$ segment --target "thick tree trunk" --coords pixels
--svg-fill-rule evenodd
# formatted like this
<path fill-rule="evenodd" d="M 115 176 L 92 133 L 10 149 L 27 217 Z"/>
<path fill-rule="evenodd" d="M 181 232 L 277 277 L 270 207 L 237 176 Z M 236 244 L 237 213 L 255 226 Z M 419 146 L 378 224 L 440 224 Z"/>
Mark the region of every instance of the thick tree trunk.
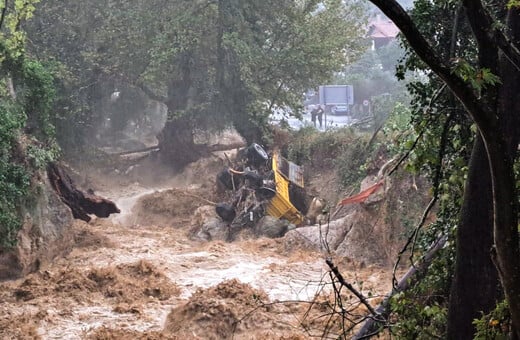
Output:
<path fill-rule="evenodd" d="M 488 313 L 496 304 L 499 286 L 498 274 L 490 256 L 493 245 L 493 212 L 491 175 L 489 169 L 489 164 L 482 138 L 478 136 L 475 142 L 470 160 L 469 169 L 461 215 L 456 237 L 457 241 L 456 254 L 455 276 L 452 284 L 449 305 L 447 339 L 473 339 L 475 332 L 475 328 L 472 321 L 481 316 L 480 312 Z"/>
<path fill-rule="evenodd" d="M 168 89 L 168 97 L 165 103 L 168 108 L 168 114 L 175 117 L 168 120 L 158 137 L 160 152 L 159 151 L 160 158 L 163 162 L 175 170 L 179 170 L 191 163 L 199 159 L 201 156 L 200 148 L 195 144 L 193 135 L 194 127 L 191 118 L 186 112 L 193 103 L 194 92 L 190 66 L 190 54 L 186 52 L 179 58 L 181 77 L 170 82 Z M 177 115 L 178 111 L 182 114 Z"/>
<path fill-rule="evenodd" d="M 518 207 L 515 178 L 513 169 L 514 159 L 511 155 L 511 139 L 518 141 L 518 131 L 510 136 L 510 118 L 517 120 L 518 113 L 500 106 L 500 110 L 491 105 L 489 96 L 477 96 L 474 89 L 470 84 L 451 70 L 449 66 L 443 63 L 436 52 L 420 32 L 400 5 L 394 0 L 370 0 L 394 21 L 419 56 L 448 86 L 463 104 L 479 128 L 485 145 L 490 166 L 493 187 L 494 235 L 499 274 L 506 298 L 509 304 L 515 337 L 520 339 L 520 250 L 518 242 Z M 478 0 L 465 0 L 463 5 L 478 18 L 472 28 L 477 35 L 479 31 L 485 33 L 488 38 L 480 36 L 482 42 L 487 41 L 492 43 L 493 48 L 500 48 L 501 53 L 507 54 L 508 63 L 514 61 L 520 67 L 520 54 L 500 30 L 500 26 L 495 24 L 487 12 L 482 10 L 482 3 Z M 518 9 L 513 8 L 509 10 L 511 15 L 508 25 L 512 34 L 513 42 L 518 43 L 518 32 L 519 18 Z M 504 77 L 509 74 L 502 63 L 500 76 Z M 505 99 L 502 92 L 498 99 L 499 103 Z M 509 85 L 502 80 L 501 90 Z M 513 71 L 513 76 L 518 76 L 518 71 Z M 489 41 L 489 36 L 493 36 L 493 40 Z"/>
<path fill-rule="evenodd" d="M 497 301 L 499 283 L 497 270 L 491 258 L 491 250 L 494 244 L 493 229 L 493 193 L 490 169 L 485 146 L 481 135 L 477 134 L 469 164 L 469 171 L 466 183 L 460 221 L 457 230 L 455 274 L 451 289 L 449 305 L 447 339 L 473 339 L 476 330 L 472 322 L 480 316 L 482 312 L 487 313 L 493 309 Z M 474 1 L 463 1 L 467 18 L 473 30 L 478 46 L 478 57 L 479 67 L 491 70 L 494 74 L 498 74 L 498 50 L 486 33 L 486 28 L 479 24 L 482 15 L 478 6 Z M 488 104 L 492 107 L 497 107 L 497 89 L 492 87 L 485 93 Z"/>
<path fill-rule="evenodd" d="M 259 126 L 251 122 L 246 112 L 244 112 L 235 118 L 234 126 L 238 133 L 245 139 L 247 144 L 249 145 L 253 143 L 257 143 L 265 146 L 265 141 L 263 140 L 264 134 Z"/>
<path fill-rule="evenodd" d="M 486 144 L 491 169 L 494 194 L 494 235 L 496 251 L 496 260 L 500 278 L 509 307 L 514 330 L 514 339 L 520 339 L 520 254 L 518 232 L 518 205 L 516 191 L 516 184 L 514 175 L 512 158 L 509 157 L 505 143 L 501 142 L 501 136 L 491 131 L 488 136 Z"/>
<path fill-rule="evenodd" d="M 193 130 L 188 117 L 183 116 L 167 122 L 158 137 L 160 152 L 160 159 L 166 164 L 177 170 L 181 169 L 187 165 L 199 159 L 202 154 L 199 146 L 195 144 L 193 136 Z"/>
<path fill-rule="evenodd" d="M 499 107 L 501 124 L 498 137 L 491 135 L 488 150 L 491 160 L 494 190 L 494 207 L 495 211 L 494 232 L 499 274 L 509 306 L 514 327 L 514 332 L 516 339 L 520 339 L 520 254 L 518 228 L 518 200 L 515 176 L 513 166 L 520 137 L 520 104 L 518 100 L 518 94 L 520 90 L 520 71 L 513 65 L 509 59 L 502 55 L 500 60 L 501 64 L 501 78 L 502 84 L 499 95 Z M 509 12 L 507 22 L 511 39 L 517 47 L 520 42 L 520 10 L 512 8 Z"/>

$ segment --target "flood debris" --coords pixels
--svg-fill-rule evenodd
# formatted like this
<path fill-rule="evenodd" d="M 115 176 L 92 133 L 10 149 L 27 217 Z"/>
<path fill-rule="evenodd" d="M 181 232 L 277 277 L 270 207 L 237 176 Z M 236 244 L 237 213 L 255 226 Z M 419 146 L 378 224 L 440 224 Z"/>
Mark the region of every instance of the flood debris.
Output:
<path fill-rule="evenodd" d="M 47 173 L 52 186 L 66 205 L 70 207 L 74 218 L 88 222 L 92 219 L 88 214 L 93 214 L 99 217 L 105 218 L 114 213 L 120 213 L 120 210 L 114 202 L 97 195 L 92 191 L 85 192 L 77 188 L 73 181 L 63 168 L 63 167 L 56 163 L 50 163 L 47 169 Z"/>
<path fill-rule="evenodd" d="M 239 151 L 235 163 L 227 167 L 217 174 L 216 179 L 217 192 L 224 200 L 216 205 L 215 212 L 228 229 L 227 240 L 232 241 L 241 230 L 248 228 L 256 234 L 271 237 L 281 237 L 291 228 L 301 225 L 305 222 L 305 215 L 308 209 L 303 177 L 303 168 L 285 159 L 275 150 L 270 156 L 260 145 L 253 143 L 248 147 Z"/>

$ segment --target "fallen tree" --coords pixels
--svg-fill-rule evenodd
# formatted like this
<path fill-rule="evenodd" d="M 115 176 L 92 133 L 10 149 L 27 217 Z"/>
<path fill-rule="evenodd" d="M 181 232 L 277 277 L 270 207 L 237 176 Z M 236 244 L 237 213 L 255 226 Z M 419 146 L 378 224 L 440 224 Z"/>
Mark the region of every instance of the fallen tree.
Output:
<path fill-rule="evenodd" d="M 74 183 L 70 177 L 61 166 L 56 163 L 50 163 L 47 168 L 47 174 L 53 188 L 58 194 L 60 198 L 71 209 L 74 218 L 88 222 L 92 219 L 88 214 L 93 214 L 99 217 L 105 218 L 113 213 L 117 213 L 121 212 L 114 202 L 96 195 L 92 192 L 84 192 L 76 187 Z"/>
<path fill-rule="evenodd" d="M 363 326 L 353 338 L 355 340 L 367 339 L 378 334 L 385 326 L 384 321 L 387 320 L 391 312 L 390 305 L 391 298 L 396 294 L 407 290 L 413 283 L 418 281 L 421 275 L 423 275 L 431 263 L 436 253 L 443 248 L 447 240 L 447 236 L 443 235 L 436 240 L 417 265 L 412 265 L 409 269 L 393 289 L 386 296 L 379 306 L 375 310 L 369 309 L 371 313 L 367 318 Z"/>

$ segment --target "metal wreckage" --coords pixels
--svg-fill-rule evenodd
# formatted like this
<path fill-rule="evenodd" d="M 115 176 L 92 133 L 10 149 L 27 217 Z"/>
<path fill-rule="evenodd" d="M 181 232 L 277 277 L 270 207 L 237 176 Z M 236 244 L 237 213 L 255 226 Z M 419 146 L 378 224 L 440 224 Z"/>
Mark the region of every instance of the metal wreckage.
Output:
<path fill-rule="evenodd" d="M 258 144 L 254 143 L 248 147 L 239 151 L 235 163 L 221 171 L 217 176 L 217 191 L 221 196 L 225 196 L 227 200 L 216 205 L 216 212 L 221 219 L 229 224 L 231 230 L 235 232 L 248 227 L 254 227 L 264 216 L 268 215 L 278 219 L 284 219 L 296 226 L 303 224 L 307 210 L 307 203 L 304 185 L 303 167 L 297 165 L 281 156 L 278 151 L 274 151 L 271 156 Z"/>

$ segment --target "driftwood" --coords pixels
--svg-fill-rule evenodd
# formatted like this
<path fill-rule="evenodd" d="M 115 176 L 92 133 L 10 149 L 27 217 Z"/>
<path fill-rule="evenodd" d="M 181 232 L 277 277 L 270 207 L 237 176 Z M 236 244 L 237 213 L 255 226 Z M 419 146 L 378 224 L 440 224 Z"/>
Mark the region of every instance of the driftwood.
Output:
<path fill-rule="evenodd" d="M 47 168 L 47 174 L 53 188 L 57 192 L 61 199 L 72 211 L 73 217 L 87 222 L 91 220 L 90 214 L 105 218 L 114 213 L 119 213 L 120 211 L 114 202 L 96 195 L 92 192 L 84 192 L 76 188 L 75 184 L 62 167 L 55 163 L 50 163 Z"/>
<path fill-rule="evenodd" d="M 390 299 L 397 293 L 402 292 L 408 289 L 412 283 L 417 281 L 419 275 L 424 273 L 432 261 L 436 253 L 441 249 L 442 249 L 447 240 L 447 236 L 443 235 L 438 238 L 423 257 L 418 265 L 410 267 L 406 274 L 401 279 L 391 292 L 387 294 L 385 298 L 372 314 L 372 317 L 367 318 L 363 326 L 353 338 L 355 340 L 367 339 L 378 334 L 382 327 L 381 318 L 386 319 L 390 313 Z"/>

